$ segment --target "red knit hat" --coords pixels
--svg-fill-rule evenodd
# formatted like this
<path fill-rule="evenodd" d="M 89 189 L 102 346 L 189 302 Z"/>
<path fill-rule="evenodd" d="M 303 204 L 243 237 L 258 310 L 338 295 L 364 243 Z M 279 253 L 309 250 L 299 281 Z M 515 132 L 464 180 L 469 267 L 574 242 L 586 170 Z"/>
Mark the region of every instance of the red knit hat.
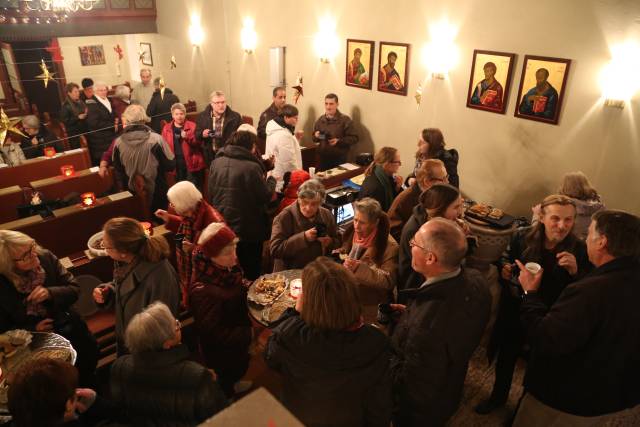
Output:
<path fill-rule="evenodd" d="M 206 256 L 211 258 L 216 256 L 226 247 L 232 242 L 236 239 L 236 235 L 228 226 L 224 225 L 214 234 L 207 240 L 202 244 L 199 245 L 202 251 Z"/>

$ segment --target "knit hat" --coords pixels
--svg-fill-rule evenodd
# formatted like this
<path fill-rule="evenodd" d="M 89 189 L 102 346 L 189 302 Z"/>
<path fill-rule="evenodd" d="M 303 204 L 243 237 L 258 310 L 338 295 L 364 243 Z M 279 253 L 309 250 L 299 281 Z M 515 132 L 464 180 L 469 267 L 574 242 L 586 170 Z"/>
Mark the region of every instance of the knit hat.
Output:
<path fill-rule="evenodd" d="M 236 239 L 235 233 L 224 223 L 211 223 L 203 230 L 198 241 L 198 246 L 206 256 L 210 258 L 216 256 L 226 247 Z"/>
<path fill-rule="evenodd" d="M 83 78 L 81 82 L 81 85 L 83 89 L 90 87 L 91 87 L 94 85 L 94 81 L 90 78 Z"/>

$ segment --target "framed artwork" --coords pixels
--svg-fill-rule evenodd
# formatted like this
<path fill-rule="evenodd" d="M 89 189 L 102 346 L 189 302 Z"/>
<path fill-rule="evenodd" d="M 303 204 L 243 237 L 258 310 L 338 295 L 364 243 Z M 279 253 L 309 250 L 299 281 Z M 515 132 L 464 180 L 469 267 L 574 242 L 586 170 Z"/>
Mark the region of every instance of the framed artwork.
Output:
<path fill-rule="evenodd" d="M 141 42 L 140 45 L 141 61 L 143 65 L 152 66 L 153 66 L 153 60 L 152 55 L 151 44 L 149 43 Z"/>
<path fill-rule="evenodd" d="M 380 42 L 379 57 L 378 90 L 389 93 L 406 96 L 407 92 L 409 73 L 409 63 L 410 45 L 403 43 Z"/>
<path fill-rule="evenodd" d="M 524 61 L 518 94 L 518 103 L 515 110 L 515 117 L 539 121 L 557 125 L 559 117 L 571 60 L 567 59 L 526 55 Z"/>
<path fill-rule="evenodd" d="M 372 84 L 371 72 L 373 68 L 375 42 L 373 41 L 351 39 L 347 39 L 346 62 L 346 74 L 345 81 L 346 85 L 371 90 Z"/>
<path fill-rule="evenodd" d="M 79 46 L 79 50 L 81 62 L 82 66 L 101 65 L 106 64 L 104 52 L 103 45 L 93 45 L 91 46 Z"/>
<path fill-rule="evenodd" d="M 506 113 L 506 108 L 514 63 L 516 55 L 512 53 L 499 52 L 480 50 L 474 50 L 467 102 L 467 107 L 502 114 Z"/>

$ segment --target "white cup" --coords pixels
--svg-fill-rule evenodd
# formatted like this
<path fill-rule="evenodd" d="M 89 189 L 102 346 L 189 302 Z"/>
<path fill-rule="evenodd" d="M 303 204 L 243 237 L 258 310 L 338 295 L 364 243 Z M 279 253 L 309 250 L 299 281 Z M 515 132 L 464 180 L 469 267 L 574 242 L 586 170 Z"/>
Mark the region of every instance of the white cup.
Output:
<path fill-rule="evenodd" d="M 315 175 L 316 169 L 315 167 L 309 167 L 309 170 L 308 171 L 311 178 L 312 179 L 313 179 Z"/>
<path fill-rule="evenodd" d="M 527 270 L 534 275 L 536 274 L 540 271 L 542 267 L 537 263 L 533 262 L 529 262 L 525 264 L 526 271 Z"/>

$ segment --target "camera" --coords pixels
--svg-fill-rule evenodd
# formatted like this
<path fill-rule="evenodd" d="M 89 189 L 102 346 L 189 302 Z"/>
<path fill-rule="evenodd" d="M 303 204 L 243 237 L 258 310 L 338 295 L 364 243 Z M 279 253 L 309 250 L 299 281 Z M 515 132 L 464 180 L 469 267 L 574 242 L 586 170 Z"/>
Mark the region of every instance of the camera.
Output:
<path fill-rule="evenodd" d="M 324 141 L 331 139 L 331 137 L 329 133 L 324 131 L 319 131 L 319 133 L 317 139 Z"/>
<path fill-rule="evenodd" d="M 327 228 L 326 224 L 322 223 L 315 223 L 314 226 L 317 232 L 317 237 L 323 237 L 327 236 Z"/>

